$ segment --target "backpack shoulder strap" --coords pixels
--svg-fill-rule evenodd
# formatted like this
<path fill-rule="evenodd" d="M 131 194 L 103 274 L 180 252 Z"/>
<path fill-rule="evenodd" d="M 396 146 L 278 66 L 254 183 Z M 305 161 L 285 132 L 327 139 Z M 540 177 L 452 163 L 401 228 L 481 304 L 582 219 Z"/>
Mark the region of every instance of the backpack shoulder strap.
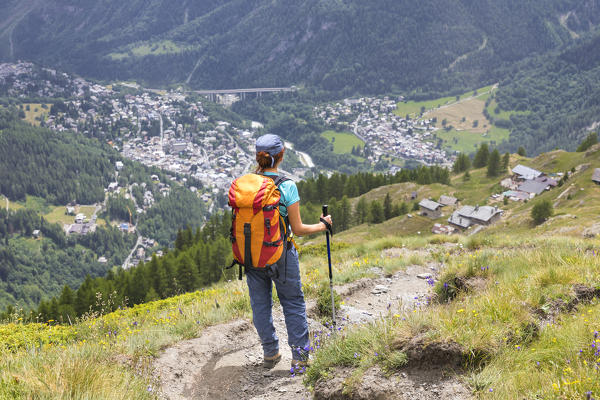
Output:
<path fill-rule="evenodd" d="M 290 181 L 290 179 L 286 177 L 282 176 L 273 176 L 275 185 L 279 188 L 279 186 L 283 183 L 287 181 Z"/>
<path fill-rule="evenodd" d="M 260 175 L 267 177 L 273 180 L 275 185 L 279 188 L 279 186 L 284 182 L 292 180 L 284 176 L 278 175 L 269 175 L 262 173 Z"/>

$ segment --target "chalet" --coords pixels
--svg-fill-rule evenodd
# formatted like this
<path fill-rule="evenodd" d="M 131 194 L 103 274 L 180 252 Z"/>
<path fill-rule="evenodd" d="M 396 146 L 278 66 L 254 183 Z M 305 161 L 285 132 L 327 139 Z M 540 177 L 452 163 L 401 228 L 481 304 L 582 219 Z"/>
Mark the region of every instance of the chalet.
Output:
<path fill-rule="evenodd" d="M 78 224 L 82 224 L 86 218 L 86 216 L 84 214 L 80 213 L 75 216 L 75 223 Z"/>
<path fill-rule="evenodd" d="M 75 213 L 75 207 L 71 206 L 67 206 L 66 209 L 67 216 L 68 215 L 74 215 Z"/>
<path fill-rule="evenodd" d="M 122 161 L 118 161 L 115 163 L 116 169 L 120 171 L 123 167 L 124 165 Z"/>
<path fill-rule="evenodd" d="M 462 207 L 458 211 L 458 215 L 462 217 L 470 219 L 472 224 L 489 225 L 497 221 L 500 217 L 503 211 L 496 207 L 486 206 L 477 206 L 473 207 L 467 205 Z"/>
<path fill-rule="evenodd" d="M 113 192 L 117 190 L 119 185 L 118 186 L 118 182 L 111 182 L 110 184 L 109 182 L 108 189 L 109 191 Z"/>
<path fill-rule="evenodd" d="M 594 171 L 592 176 L 592 180 L 595 184 L 600 185 L 600 168 L 596 168 Z"/>
<path fill-rule="evenodd" d="M 40 230 L 34 230 L 32 233 L 33 238 L 37 238 L 36 239 L 40 237 L 41 235 L 41 234 Z"/>
<path fill-rule="evenodd" d="M 543 173 L 534 169 L 519 164 L 512 169 L 513 174 L 515 179 L 523 181 L 528 180 L 532 180 L 537 178 L 543 175 Z"/>
<path fill-rule="evenodd" d="M 454 197 L 451 196 L 441 195 L 438 202 L 444 206 L 451 206 L 453 207 L 457 205 L 458 201 L 458 199 Z"/>
<path fill-rule="evenodd" d="M 412 191 L 414 192 L 411 192 L 410 200 L 416 200 L 418 195 L 417 196 L 417 192 L 416 191 Z"/>
<path fill-rule="evenodd" d="M 419 202 L 420 211 L 421 215 L 426 216 L 433 219 L 441 217 L 442 213 L 441 210 L 443 205 L 434 201 L 428 199 L 424 199 Z"/>
<path fill-rule="evenodd" d="M 518 190 L 529 194 L 532 196 L 538 195 L 544 192 L 550 186 L 544 182 L 539 182 L 535 180 L 527 180 L 520 185 L 519 184 Z"/>
<path fill-rule="evenodd" d="M 108 261 L 106 257 L 102 256 L 98 258 L 97 262 L 102 264 L 106 264 Z"/>
<path fill-rule="evenodd" d="M 452 215 L 447 219 L 450 224 L 462 229 L 465 229 L 469 228 L 472 224 L 470 219 L 465 217 L 461 216 L 458 211 L 456 211 L 452 213 Z"/>

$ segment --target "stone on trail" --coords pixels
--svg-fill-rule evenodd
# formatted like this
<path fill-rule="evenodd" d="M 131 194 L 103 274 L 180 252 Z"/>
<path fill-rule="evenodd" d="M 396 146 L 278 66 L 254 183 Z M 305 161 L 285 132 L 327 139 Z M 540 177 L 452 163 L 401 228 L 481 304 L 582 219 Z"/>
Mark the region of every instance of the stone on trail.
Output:
<path fill-rule="evenodd" d="M 432 276 L 432 274 L 428 273 L 422 273 L 417 275 L 417 278 L 425 280 L 430 279 Z"/>
<path fill-rule="evenodd" d="M 370 292 L 373 294 L 381 294 L 386 293 L 390 290 L 389 289 L 387 286 L 383 285 L 378 285 Z"/>

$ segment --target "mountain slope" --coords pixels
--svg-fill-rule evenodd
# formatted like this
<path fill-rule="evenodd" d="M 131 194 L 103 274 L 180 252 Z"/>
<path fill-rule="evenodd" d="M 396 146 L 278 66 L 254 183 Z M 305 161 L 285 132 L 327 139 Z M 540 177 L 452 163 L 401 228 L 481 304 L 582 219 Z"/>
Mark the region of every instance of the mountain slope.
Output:
<path fill-rule="evenodd" d="M 211 88 L 288 85 L 302 83 L 315 84 L 329 90 L 354 89 L 378 92 L 416 87 L 432 81 L 451 66 L 450 74 L 466 72 L 459 77 L 467 84 L 484 80 L 499 62 L 519 60 L 533 53 L 546 51 L 571 40 L 572 34 L 585 33 L 597 24 L 593 11 L 598 5 L 598 0 L 582 2 L 570 0 L 518 1 L 429 0 L 417 2 L 380 0 L 371 3 L 355 0 L 330 2 L 315 0 L 301 2 L 254 0 L 250 1 L 232 0 L 172 3 L 163 0 L 119 2 L 113 0 L 39 3 L 5 0 L 5 9 L 10 10 L 0 21 L 0 27 L 5 26 L 0 59 L 25 59 L 98 78 L 144 80 L 152 84 L 187 82 L 194 87 Z"/>
<path fill-rule="evenodd" d="M 510 121 L 505 121 L 512 129 L 510 140 L 504 147 L 514 151 L 520 145 L 525 147 L 528 154 L 535 155 L 558 148 L 573 151 L 589 131 L 595 131 L 600 123 L 600 35 L 596 34 L 562 50 L 526 61 L 515 65 L 510 72 L 511 78 L 501 83 L 496 98 L 499 111 L 509 111 Z M 496 114 L 490 112 L 491 118 L 498 118 Z"/>
<path fill-rule="evenodd" d="M 537 227 L 530 225 L 529 213 L 534 202 L 509 204 L 507 216 L 486 231 L 472 236 L 439 236 L 426 234 L 433 221 L 418 217 L 421 225 L 405 231 L 406 216 L 377 225 L 363 225 L 333 237 L 334 284 L 342 297 L 340 325 L 343 334 L 332 335 L 328 328 L 315 324 L 311 337 L 314 350 L 313 364 L 302 381 L 317 398 L 400 398 L 403 394 L 426 399 L 466 399 L 471 392 L 475 398 L 505 399 L 520 398 L 585 398 L 587 392 L 599 393 L 596 365 L 600 308 L 598 301 L 600 278 L 597 239 L 581 238 L 582 226 L 594 224 L 600 204 L 600 189 L 590 181 L 592 169 L 600 164 L 600 145 L 584 153 L 552 152 L 530 159 L 512 156 L 511 166 L 521 163 L 549 172 L 560 172 L 582 165 L 563 186 L 544 193 L 541 198 L 556 201 L 556 216 Z M 307 393 L 300 385 L 301 377 L 287 374 L 282 362 L 273 373 L 257 373 L 261 358 L 260 344 L 250 324 L 250 304 L 245 284 L 235 279 L 193 292 L 108 313 L 98 305 L 95 314 L 69 325 L 22 322 L 17 314 L 0 326 L 0 397 L 13 398 L 67 393 L 71 396 L 128 399 L 178 398 L 182 396 L 283 399 Z M 469 182 L 456 175 L 450 185 L 395 184 L 363 195 L 378 200 L 386 194 L 417 190 L 419 197 L 434 196 L 452 191 L 469 202 L 482 201 L 493 192 L 498 178 L 486 178 L 484 169 L 472 171 Z M 325 239 L 321 236 L 301 245 L 302 282 L 309 304 L 324 293 L 329 300 Z M 426 280 L 418 278 L 418 273 L 432 275 Z M 132 287 L 142 280 L 132 278 Z M 567 188 L 572 196 L 561 195 Z"/>

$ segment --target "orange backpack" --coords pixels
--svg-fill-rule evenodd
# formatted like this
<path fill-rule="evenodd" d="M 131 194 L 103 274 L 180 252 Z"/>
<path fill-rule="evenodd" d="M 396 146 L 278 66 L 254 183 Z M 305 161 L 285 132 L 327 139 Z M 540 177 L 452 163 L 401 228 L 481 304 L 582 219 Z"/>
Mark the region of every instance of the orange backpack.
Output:
<path fill-rule="evenodd" d="M 229 204 L 232 208 L 232 224 L 230 232 L 234 260 L 231 266 L 236 264 L 240 265 L 239 274 L 239 280 L 242 276 L 242 267 L 266 270 L 276 263 L 284 254 L 284 248 L 288 239 L 288 223 L 279 213 L 280 196 L 279 185 L 289 179 L 283 177 L 255 174 L 251 173 L 235 179 L 229 188 Z"/>

